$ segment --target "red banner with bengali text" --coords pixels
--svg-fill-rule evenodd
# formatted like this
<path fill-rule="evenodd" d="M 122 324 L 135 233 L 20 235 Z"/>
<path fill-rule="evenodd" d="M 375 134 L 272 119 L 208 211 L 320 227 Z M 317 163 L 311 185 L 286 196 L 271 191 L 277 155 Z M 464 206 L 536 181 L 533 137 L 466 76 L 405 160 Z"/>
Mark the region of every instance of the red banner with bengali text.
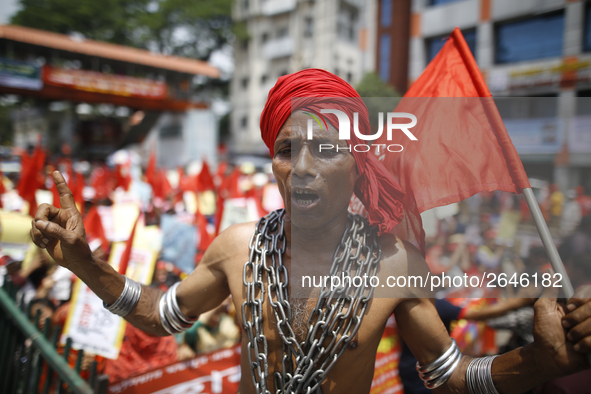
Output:
<path fill-rule="evenodd" d="M 165 82 L 119 75 L 106 74 L 98 72 L 72 69 L 65 69 L 52 67 L 45 65 L 43 71 L 43 83 L 47 85 L 63 87 L 90 92 L 115 95 L 120 96 L 156 99 L 163 99 L 167 98 L 167 86 Z"/>
<path fill-rule="evenodd" d="M 198 356 L 190 360 L 179 362 L 150 371 L 140 375 L 111 384 L 109 388 L 109 394 L 199 394 L 203 393 L 222 394 L 235 394 L 238 388 L 241 374 L 240 367 L 240 345 L 234 347 L 217 351 L 212 353 Z"/>

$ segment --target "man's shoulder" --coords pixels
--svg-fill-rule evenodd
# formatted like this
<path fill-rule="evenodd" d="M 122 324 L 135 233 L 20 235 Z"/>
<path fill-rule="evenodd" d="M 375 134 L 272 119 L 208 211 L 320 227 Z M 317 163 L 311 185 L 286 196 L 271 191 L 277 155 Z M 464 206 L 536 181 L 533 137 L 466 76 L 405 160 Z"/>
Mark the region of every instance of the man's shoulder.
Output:
<path fill-rule="evenodd" d="M 406 274 L 427 272 L 428 268 L 424 258 L 416 246 L 411 243 L 400 238 L 392 234 L 383 234 L 379 239 L 382 250 L 382 264 L 396 270 L 398 274 Z"/>
<path fill-rule="evenodd" d="M 236 259 L 241 261 L 248 255 L 250 239 L 255 229 L 256 222 L 246 222 L 232 225 L 220 232 L 208 248 L 203 260 L 212 264 L 220 262 L 227 262 Z"/>
<path fill-rule="evenodd" d="M 393 258 L 406 260 L 423 259 L 423 258 L 418 248 L 411 243 L 400 238 L 392 234 L 384 234 L 379 237 L 379 241 L 382 249 L 382 258 Z"/>

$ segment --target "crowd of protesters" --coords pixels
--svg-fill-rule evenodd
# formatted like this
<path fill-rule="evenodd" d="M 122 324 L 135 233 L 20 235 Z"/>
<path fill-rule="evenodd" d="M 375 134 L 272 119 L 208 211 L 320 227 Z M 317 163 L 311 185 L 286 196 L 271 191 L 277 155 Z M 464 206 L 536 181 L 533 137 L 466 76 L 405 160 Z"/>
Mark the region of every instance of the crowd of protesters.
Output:
<path fill-rule="evenodd" d="M 136 194 L 147 224 L 158 225 L 163 214 L 187 216 L 189 212 L 184 193 L 213 193 L 213 209 L 202 213 L 199 206 L 193 214 L 192 224 L 199 232 L 195 264 L 198 264 L 209 244 L 221 229 L 225 201 L 246 197 L 253 202 L 258 217 L 278 207 L 276 194 L 273 202 L 265 201 L 265 188 L 274 181 L 270 171 L 251 165 L 234 166 L 221 162 L 213 172 L 205 161 L 198 172 L 179 167 L 174 175 L 156 167 L 156 159 L 153 154 L 144 168 L 130 158 L 108 167 L 105 163 L 83 166 L 66 159 L 48 163 L 42 149 L 38 148 L 30 155 L 25 153 L 21 161 L 23 169 L 11 179 L 4 177 L 0 185 L 0 193 L 20 196 L 20 205 L 11 201 L 9 209 L 32 207 L 28 214 L 35 215 L 37 189 L 52 192 L 54 206 L 60 198 L 49 174 L 56 168 L 62 171 L 86 220 L 97 206 L 113 204 L 113 192 L 117 190 Z M 550 263 L 538 237 L 523 197 L 501 192 L 483 192 L 457 204 L 452 214 L 436 215 L 427 234 L 426 259 L 433 274 L 445 273 L 451 276 L 480 275 L 484 272 L 512 275 L 543 273 Z M 462 351 L 475 355 L 507 351 L 533 341 L 533 302 L 540 295 L 537 288 L 508 285 L 493 288 L 449 288 L 440 292 L 437 307 L 448 328 L 466 336 Z M 203 315 L 191 329 L 176 337 L 152 337 L 128 324 L 118 359 L 112 361 L 86 351 L 82 364 L 83 374 L 95 360 L 100 370 L 113 382 L 165 365 L 236 344 L 240 339 L 240 330 L 235 323 L 236 312 L 228 300 L 217 308 Z M 9 279 L 18 286 L 32 321 L 37 314 L 40 330 L 49 322 L 52 330 L 62 330 L 71 304 L 73 276 L 67 269 L 55 265 L 45 250 L 37 249 L 25 266 L 0 250 L 3 281 Z M 562 193 L 554 184 L 538 192 L 538 199 L 574 286 L 585 284 L 591 280 L 591 199 L 582 187 Z M 150 286 L 165 290 L 189 273 L 159 256 Z M 407 393 L 422 392 L 414 371 L 414 362 L 404 346 L 399 370 Z M 101 258 L 108 260 L 111 245 L 104 235 L 87 227 L 88 243 Z M 468 339 L 471 330 L 458 331 L 457 320 L 487 321 L 487 328 Z M 497 341 L 492 327 L 511 331 L 509 339 Z"/>

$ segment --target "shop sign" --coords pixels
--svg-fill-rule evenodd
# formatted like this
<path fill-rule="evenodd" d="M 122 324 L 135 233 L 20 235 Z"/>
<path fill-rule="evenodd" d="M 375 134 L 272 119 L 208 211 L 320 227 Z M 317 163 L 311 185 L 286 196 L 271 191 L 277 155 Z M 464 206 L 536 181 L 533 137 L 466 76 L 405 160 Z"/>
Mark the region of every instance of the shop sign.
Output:
<path fill-rule="evenodd" d="M 91 92 L 121 96 L 132 97 L 155 99 L 165 99 L 167 96 L 167 86 L 165 82 L 118 75 L 113 75 L 90 71 L 82 70 L 70 70 L 45 66 L 43 76 L 44 84 Z"/>
<path fill-rule="evenodd" d="M 31 63 L 13 60 L 4 59 L 0 59 L 0 85 L 13 88 L 32 90 L 41 90 L 43 83 L 41 79 L 41 75 L 40 68 Z"/>
<path fill-rule="evenodd" d="M 504 121 L 506 127 L 509 135 L 516 149 L 519 154 L 554 154 L 559 153 L 562 147 L 564 138 L 564 123 L 562 119 L 558 118 L 536 118 L 532 119 L 510 119 Z"/>

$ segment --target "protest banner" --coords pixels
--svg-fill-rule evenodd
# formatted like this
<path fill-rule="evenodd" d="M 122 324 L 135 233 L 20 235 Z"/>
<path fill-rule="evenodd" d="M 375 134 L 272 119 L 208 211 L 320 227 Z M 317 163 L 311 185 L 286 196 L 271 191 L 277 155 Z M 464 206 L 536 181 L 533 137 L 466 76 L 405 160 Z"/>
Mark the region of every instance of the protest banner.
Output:
<path fill-rule="evenodd" d="M 104 308 L 101 299 L 97 296 L 79 278 L 75 284 L 74 290 L 72 296 L 70 311 L 66 320 L 60 342 L 63 345 L 68 337 L 72 339 L 72 347 L 77 350 L 82 349 L 110 359 L 117 359 L 123 339 L 123 335 L 125 330 L 125 321 L 121 318 L 111 313 Z"/>
<path fill-rule="evenodd" d="M 374 374 L 370 394 L 403 394 L 403 388 L 399 373 L 398 366 L 400 358 L 401 348 L 394 317 L 392 315 L 388 320 L 377 351 L 376 356 Z"/>
<path fill-rule="evenodd" d="M 146 373 L 111 384 L 109 388 L 109 394 L 198 394 L 202 393 L 223 394 L 236 394 L 241 375 L 240 366 L 240 345 L 230 348 L 221 350 L 208 354 L 198 356 L 190 360 L 179 362 L 150 371 Z"/>

